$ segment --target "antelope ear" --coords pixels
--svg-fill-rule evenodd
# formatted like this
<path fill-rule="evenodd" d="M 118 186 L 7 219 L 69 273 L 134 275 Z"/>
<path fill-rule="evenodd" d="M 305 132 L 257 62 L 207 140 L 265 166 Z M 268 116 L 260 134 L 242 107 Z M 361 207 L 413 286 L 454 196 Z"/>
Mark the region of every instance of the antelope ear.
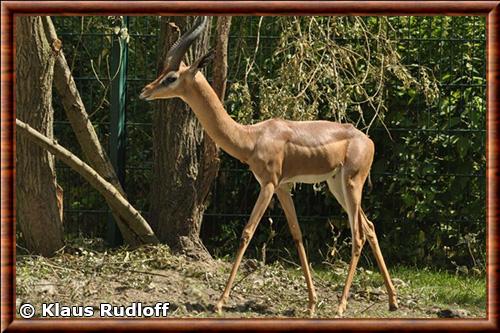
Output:
<path fill-rule="evenodd" d="M 190 70 L 194 73 L 195 73 L 199 70 L 204 67 L 213 59 L 214 55 L 215 54 L 214 49 L 209 50 L 206 54 L 202 56 L 193 63 L 194 64 L 190 66 Z"/>

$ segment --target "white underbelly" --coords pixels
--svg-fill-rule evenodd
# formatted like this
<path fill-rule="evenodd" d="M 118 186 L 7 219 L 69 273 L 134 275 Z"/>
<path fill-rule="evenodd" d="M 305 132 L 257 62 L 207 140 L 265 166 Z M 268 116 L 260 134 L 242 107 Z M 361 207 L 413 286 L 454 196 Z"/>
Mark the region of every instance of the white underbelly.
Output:
<path fill-rule="evenodd" d="M 337 168 L 329 172 L 324 174 L 306 175 L 300 175 L 293 177 L 284 179 L 280 181 L 280 184 L 293 183 L 299 183 L 316 184 L 327 180 L 331 178 L 338 172 L 339 168 Z"/>

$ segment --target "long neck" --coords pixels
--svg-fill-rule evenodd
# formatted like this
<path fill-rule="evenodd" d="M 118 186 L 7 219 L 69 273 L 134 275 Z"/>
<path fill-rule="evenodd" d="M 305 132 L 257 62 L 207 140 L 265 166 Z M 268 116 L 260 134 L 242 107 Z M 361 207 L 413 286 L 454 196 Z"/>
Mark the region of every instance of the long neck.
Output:
<path fill-rule="evenodd" d="M 244 162 L 247 161 L 250 154 L 253 149 L 254 142 L 251 138 L 246 126 L 240 124 L 233 120 L 225 110 L 217 95 L 205 78 L 202 73 L 197 73 L 193 81 L 193 87 L 181 97 L 192 109 L 205 130 L 218 146 L 234 157 L 239 159 Z"/>

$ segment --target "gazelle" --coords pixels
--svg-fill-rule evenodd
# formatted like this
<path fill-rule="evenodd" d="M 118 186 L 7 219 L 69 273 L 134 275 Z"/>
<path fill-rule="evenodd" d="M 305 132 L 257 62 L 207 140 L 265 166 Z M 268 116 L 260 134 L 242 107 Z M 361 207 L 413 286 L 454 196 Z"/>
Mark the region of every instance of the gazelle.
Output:
<path fill-rule="evenodd" d="M 290 191 L 293 182 L 316 183 L 326 181 L 329 189 L 348 215 L 352 238 L 352 256 L 344 288 L 338 309 L 338 314 L 342 315 L 346 308 L 349 291 L 365 239 L 369 242 L 384 279 L 388 294 L 390 311 L 398 308 L 396 293 L 379 247 L 373 224 L 367 218 L 361 207 L 362 189 L 370 170 L 374 155 L 374 143 L 362 132 L 351 125 L 325 121 L 290 121 L 279 119 L 272 119 L 248 126 L 237 123 L 229 116 L 215 92 L 199 69 L 207 64 L 212 52 L 201 57 L 188 67 L 181 61 L 188 48 L 205 28 L 207 21 L 206 17 L 197 21 L 191 29 L 181 36 L 168 52 L 164 70 L 157 79 L 146 86 L 139 97 L 146 100 L 164 99 L 178 97 L 189 105 L 210 137 L 226 152 L 248 165 L 261 187 L 259 195 L 248 222 L 243 231 L 239 248 L 225 289 L 215 308 L 220 313 L 224 304 L 228 298 L 244 253 L 272 197 L 276 193 L 283 209 L 292 235 L 296 245 L 308 290 L 310 315 L 314 315 L 317 298 L 303 244 L 302 237 Z"/>

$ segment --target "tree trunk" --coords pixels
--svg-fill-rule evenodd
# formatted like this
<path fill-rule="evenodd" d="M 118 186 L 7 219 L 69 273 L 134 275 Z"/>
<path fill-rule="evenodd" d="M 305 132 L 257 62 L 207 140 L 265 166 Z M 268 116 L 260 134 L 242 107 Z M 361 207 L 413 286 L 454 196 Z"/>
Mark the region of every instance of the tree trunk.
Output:
<path fill-rule="evenodd" d="M 16 165 L 17 220 L 28 251 L 46 256 L 50 256 L 63 246 L 63 230 L 57 202 L 58 193 L 53 156 L 46 151 L 28 142 L 26 138 L 18 135 L 16 139 Z M 54 51 L 45 36 L 41 17 L 18 16 L 15 25 L 16 47 L 16 84 L 15 89 L 17 117 L 27 123 L 47 137 L 53 138 L 53 131 L 52 86 L 55 57 Z"/>
<path fill-rule="evenodd" d="M 217 30 L 215 53 L 213 64 L 213 85 L 214 89 L 222 102 L 224 102 L 225 97 L 226 85 L 227 81 L 228 53 L 227 54 L 229 37 L 232 16 L 219 16 L 217 19 Z"/>
<path fill-rule="evenodd" d="M 227 79 L 228 57 L 228 43 L 232 17 L 230 16 L 219 16 L 217 19 L 216 38 L 215 55 L 213 61 L 213 87 L 221 102 L 224 103 Z M 211 183 L 217 175 L 220 166 L 219 149 L 213 140 L 207 136 L 205 142 L 205 158 L 210 167 L 211 172 L 210 175 Z"/>
<path fill-rule="evenodd" d="M 211 146 L 207 142 L 208 137 L 204 132 L 199 122 L 186 104 L 179 99 L 159 101 L 157 112 L 153 116 L 153 150 L 154 154 L 153 171 L 153 178 L 151 186 L 151 209 L 152 225 L 160 241 L 165 242 L 173 249 L 200 259 L 211 258 L 199 237 L 203 214 L 207 205 L 207 197 L 212 183 L 216 175 L 218 163 L 210 150 Z M 184 33 L 193 22 L 193 17 L 163 17 L 161 23 L 159 56 L 158 61 L 160 72 L 162 68 L 166 52 L 179 36 L 179 30 Z M 188 53 L 190 62 L 207 52 L 210 29 L 206 29 L 193 45 Z"/>
<path fill-rule="evenodd" d="M 98 191 L 102 194 L 113 210 L 127 226 L 138 240 L 139 244 L 154 244 L 159 242 L 153 232 L 147 223 L 142 217 L 129 203 L 113 184 L 107 181 L 88 165 L 66 149 L 58 144 L 55 140 L 51 140 L 21 121 L 17 119 L 16 123 L 19 134 L 25 134 L 26 137 L 53 154 L 60 159 L 83 177 Z"/>
<path fill-rule="evenodd" d="M 126 196 L 108 156 L 106 152 L 101 145 L 94 128 L 89 118 L 62 50 L 60 50 L 54 68 L 54 86 L 56 90 L 61 98 L 64 109 L 85 157 L 86 161 L 105 179 L 109 181 L 117 190 L 121 195 Z M 111 211 L 126 244 L 133 246 L 141 245 L 141 241 L 137 236 L 127 225 L 131 222 L 123 221 L 119 214 L 110 206 Z M 44 21 L 47 38 L 55 43 L 60 43 L 50 17 L 45 17 Z M 144 229 L 143 234 L 148 233 Z"/>

